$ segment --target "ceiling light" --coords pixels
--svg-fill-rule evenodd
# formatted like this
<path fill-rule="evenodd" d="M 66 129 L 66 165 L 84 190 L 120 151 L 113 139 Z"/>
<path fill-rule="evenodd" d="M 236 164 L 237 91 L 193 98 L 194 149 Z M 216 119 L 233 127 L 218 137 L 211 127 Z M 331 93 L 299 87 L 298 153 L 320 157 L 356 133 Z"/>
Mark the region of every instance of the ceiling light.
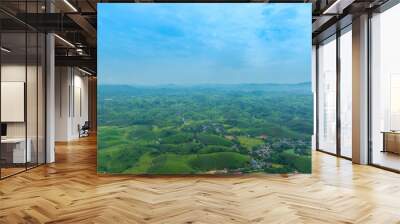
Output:
<path fill-rule="evenodd" d="M 65 4 L 67 4 L 74 12 L 78 12 L 78 10 L 67 0 L 63 0 Z"/>
<path fill-rule="evenodd" d="M 10 53 L 12 51 L 4 47 L 1 47 L 1 49 L 0 47 L 1 51 L 3 51 L 7 53 Z"/>
<path fill-rule="evenodd" d="M 53 35 L 62 41 L 66 44 L 73 48 L 75 48 L 75 45 L 74 45 L 70 42 L 60 36 L 56 34 Z"/>
<path fill-rule="evenodd" d="M 88 74 L 86 75 L 92 76 L 93 74 L 89 72 L 78 67 L 78 70 L 84 73 L 84 74 Z"/>
<path fill-rule="evenodd" d="M 84 54 L 83 49 L 79 48 L 77 48 L 76 51 L 78 55 L 83 55 Z"/>

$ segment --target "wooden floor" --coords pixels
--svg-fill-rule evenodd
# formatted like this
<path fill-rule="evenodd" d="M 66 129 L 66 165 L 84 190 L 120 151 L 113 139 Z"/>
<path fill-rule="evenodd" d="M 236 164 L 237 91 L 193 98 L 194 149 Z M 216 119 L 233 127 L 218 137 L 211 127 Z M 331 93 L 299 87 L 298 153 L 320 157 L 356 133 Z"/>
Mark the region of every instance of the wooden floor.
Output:
<path fill-rule="evenodd" d="M 17 173 L 22 172 L 26 170 L 24 166 L 24 168 L 3 168 L 5 167 L 1 168 L 1 173 L 2 177 L 1 175 L 2 179 L 4 177 L 10 176 Z"/>
<path fill-rule="evenodd" d="M 400 170 L 400 155 L 398 154 L 393 153 L 389 152 L 382 152 L 379 150 L 375 150 L 373 156 L 373 160 L 374 164 L 375 164 L 393 169 L 398 170 Z"/>
<path fill-rule="evenodd" d="M 348 161 L 317 152 L 313 153 L 313 175 L 257 175 L 234 177 L 164 177 L 98 176 L 96 172 L 96 143 L 94 138 L 87 138 L 81 141 L 57 145 L 57 163 L 40 167 L 4 180 L 0 181 L 0 223 L 119 223 L 211 223 L 215 224 L 230 223 L 377 223 L 400 223 L 400 175 L 372 167 L 353 165 Z"/>

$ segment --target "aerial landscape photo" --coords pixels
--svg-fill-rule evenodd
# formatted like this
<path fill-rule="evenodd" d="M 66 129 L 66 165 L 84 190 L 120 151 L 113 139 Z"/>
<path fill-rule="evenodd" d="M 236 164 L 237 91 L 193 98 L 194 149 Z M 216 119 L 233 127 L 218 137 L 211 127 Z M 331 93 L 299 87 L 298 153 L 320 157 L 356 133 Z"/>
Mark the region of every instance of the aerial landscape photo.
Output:
<path fill-rule="evenodd" d="M 311 9 L 309 5 L 279 4 L 154 4 L 99 4 L 99 37 L 98 67 L 99 71 L 98 104 L 98 172 L 116 174 L 233 174 L 258 173 L 311 173 L 311 138 L 313 131 L 313 95 L 311 91 Z"/>

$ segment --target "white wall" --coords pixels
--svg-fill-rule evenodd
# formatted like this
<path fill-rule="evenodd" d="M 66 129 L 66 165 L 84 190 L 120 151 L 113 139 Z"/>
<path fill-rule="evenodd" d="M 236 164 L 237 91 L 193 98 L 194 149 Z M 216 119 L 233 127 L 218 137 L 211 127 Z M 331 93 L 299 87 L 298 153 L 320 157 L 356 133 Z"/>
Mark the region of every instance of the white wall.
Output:
<path fill-rule="evenodd" d="M 70 141 L 79 138 L 78 125 L 83 125 L 85 121 L 88 121 L 88 77 L 84 76 L 84 74 L 75 68 L 69 67 L 56 67 L 56 76 L 55 109 L 55 122 L 56 124 L 55 141 Z"/>
<path fill-rule="evenodd" d="M 23 114 L 26 110 L 27 119 L 26 121 L 18 122 L 6 122 L 7 126 L 7 137 L 12 138 L 24 138 L 25 134 L 30 141 L 31 154 L 34 162 L 36 162 L 36 158 L 39 158 L 39 163 L 44 163 L 44 155 L 45 141 L 44 137 L 45 133 L 44 128 L 45 124 L 44 115 L 44 83 L 42 69 L 39 65 L 39 67 L 28 65 L 27 67 L 23 64 L 14 63 L 12 64 L 3 64 L 1 67 L 2 82 L 24 82 L 26 85 L 26 107 L 24 106 L 20 109 Z M 11 109 L 2 107 L 1 110 L 9 110 Z M 7 95 L 2 95 L 2 98 L 7 98 Z M 13 111 L 8 111 L 9 113 L 13 113 Z M 38 152 L 40 156 L 36 156 Z M 24 95 L 24 92 L 20 93 Z"/>
<path fill-rule="evenodd" d="M 36 66 L 29 66 L 25 67 L 25 65 L 13 64 L 5 64 L 1 66 L 1 75 L 2 73 L 1 82 L 22 82 L 26 83 L 26 70 L 28 75 L 28 83 L 29 87 L 34 86 L 35 88 L 27 88 L 27 106 L 30 108 L 27 108 L 28 129 L 32 128 L 32 130 L 36 130 L 36 121 L 37 117 L 36 113 L 31 112 L 34 110 L 36 112 L 36 108 L 37 104 L 36 99 L 36 81 L 30 76 L 32 75 L 36 76 Z M 8 125 L 7 130 L 9 137 L 25 137 L 25 122 L 7 122 Z M 7 110 L 7 108 L 0 108 L 3 110 Z M 29 138 L 29 132 L 28 135 Z"/>
<path fill-rule="evenodd" d="M 70 81 L 69 68 L 65 67 L 56 67 L 55 70 L 55 141 L 67 141 L 69 137 L 68 138 L 69 128 L 68 120 L 69 114 L 69 94 L 68 96 Z"/>
<path fill-rule="evenodd" d="M 2 65 L 1 68 L 1 81 L 12 81 L 25 82 L 25 74 L 26 76 L 25 68 L 26 70 L 25 64 L 23 65 L 13 64 L 9 64 L 7 65 Z M 11 123 L 7 123 L 7 137 L 25 137 L 25 122 L 9 122 Z M 1 110 L 7 110 L 7 108 L 1 108 Z M 29 67 L 28 70 L 30 69 Z"/>
<path fill-rule="evenodd" d="M 70 104 L 74 106 L 71 108 L 72 114 L 71 125 L 72 129 L 71 130 L 71 134 L 72 138 L 79 138 L 78 125 L 82 125 L 86 122 L 84 121 L 88 121 L 88 77 L 86 76 L 82 76 L 80 72 L 77 76 L 75 72 L 73 83 L 74 87 L 73 97 L 71 98 L 75 100 Z M 76 72 L 77 70 L 74 71 Z"/>

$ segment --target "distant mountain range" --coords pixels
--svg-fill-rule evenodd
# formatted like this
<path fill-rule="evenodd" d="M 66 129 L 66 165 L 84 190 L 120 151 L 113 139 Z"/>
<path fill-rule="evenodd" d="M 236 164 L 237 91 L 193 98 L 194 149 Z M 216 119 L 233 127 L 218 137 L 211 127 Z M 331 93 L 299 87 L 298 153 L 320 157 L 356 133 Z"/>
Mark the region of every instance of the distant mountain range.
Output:
<path fill-rule="evenodd" d="M 216 90 L 221 91 L 237 91 L 254 92 L 258 91 L 271 92 L 282 92 L 305 93 L 303 94 L 311 93 L 311 82 L 303 82 L 305 83 L 287 84 L 277 84 L 273 83 L 255 84 L 210 84 L 188 85 L 178 85 L 174 84 L 158 85 L 145 86 L 145 85 L 99 85 L 99 90 L 100 94 L 111 95 L 122 95 L 141 94 L 145 90 L 159 93 L 163 91 L 185 92 L 188 91 L 203 91 L 201 90 L 214 91 Z"/>
<path fill-rule="evenodd" d="M 191 87 L 197 88 L 204 89 L 212 89 L 231 90 L 252 91 L 311 91 L 311 83 L 309 82 L 303 82 L 305 83 L 287 84 L 276 84 L 272 83 L 256 84 L 218 84 L 196 85 Z"/>

